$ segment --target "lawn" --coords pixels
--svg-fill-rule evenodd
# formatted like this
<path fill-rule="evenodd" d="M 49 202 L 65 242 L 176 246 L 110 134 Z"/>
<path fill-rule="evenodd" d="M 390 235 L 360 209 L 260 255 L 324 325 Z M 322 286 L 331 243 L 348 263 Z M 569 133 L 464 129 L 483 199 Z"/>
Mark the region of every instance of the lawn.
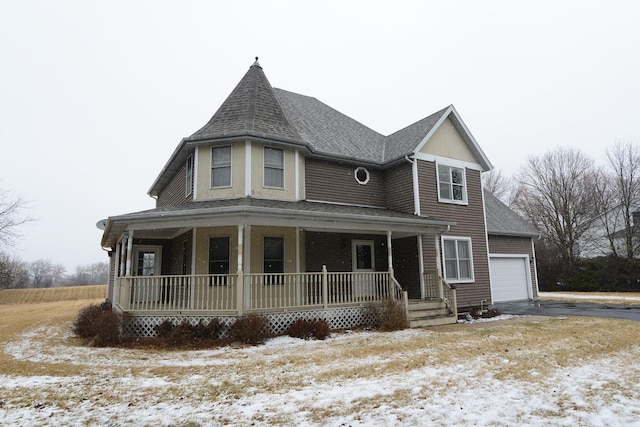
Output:
<path fill-rule="evenodd" d="M 69 334 L 69 325 L 78 309 L 92 300 L 77 300 L 26 304 L 0 304 L 0 425 L 165 425 L 169 426 L 230 425 L 327 425 L 331 426 L 386 425 L 639 425 L 640 413 L 640 323 L 613 319 L 518 317 L 388 333 L 361 331 L 335 333 L 327 341 L 304 341 L 280 336 L 259 347 L 227 347 L 209 350 L 180 350 L 88 348 Z"/>

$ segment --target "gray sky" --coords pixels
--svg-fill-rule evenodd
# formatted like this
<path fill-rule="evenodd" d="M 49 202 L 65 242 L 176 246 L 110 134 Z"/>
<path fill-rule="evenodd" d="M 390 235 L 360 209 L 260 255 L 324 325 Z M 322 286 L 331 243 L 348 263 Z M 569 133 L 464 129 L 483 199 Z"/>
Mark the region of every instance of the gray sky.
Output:
<path fill-rule="evenodd" d="M 97 219 L 154 207 L 146 192 L 181 139 L 204 125 L 246 72 L 256 55 L 272 85 L 316 98 L 384 134 L 392 133 L 452 103 L 496 168 L 508 173 L 516 172 L 528 155 L 538 155 L 559 146 L 580 148 L 600 163 L 606 148 L 618 140 L 640 143 L 640 1 L 455 1 L 286 1 L 136 1 L 50 1 L 4 0 L 0 4 L 0 186 L 31 200 L 31 214 L 39 220 L 25 227 L 17 255 L 27 262 L 46 257 L 73 272 L 76 266 L 108 259 L 99 246 L 101 233 L 95 226 Z"/>

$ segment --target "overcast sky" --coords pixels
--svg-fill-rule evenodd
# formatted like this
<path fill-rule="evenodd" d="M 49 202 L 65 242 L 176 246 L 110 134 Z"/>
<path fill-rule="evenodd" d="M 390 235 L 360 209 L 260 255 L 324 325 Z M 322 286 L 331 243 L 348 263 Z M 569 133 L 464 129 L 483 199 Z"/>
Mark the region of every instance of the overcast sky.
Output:
<path fill-rule="evenodd" d="M 250 67 L 256 55 L 272 86 L 315 97 L 383 134 L 390 134 L 452 103 L 495 167 L 506 173 L 514 173 L 529 155 L 540 155 L 557 146 L 580 148 L 600 163 L 606 149 L 618 140 L 640 143 L 640 2 L 521 1 L 228 1 L 54 1 L 2 0 L 0 7 L 0 186 L 32 202 L 30 214 L 39 220 L 25 227 L 16 255 L 27 262 L 45 257 L 74 273 L 76 266 L 108 260 L 100 245 L 101 232 L 94 225 L 99 219 L 154 207 L 154 201 L 146 193 L 179 141 L 204 125 Z"/>

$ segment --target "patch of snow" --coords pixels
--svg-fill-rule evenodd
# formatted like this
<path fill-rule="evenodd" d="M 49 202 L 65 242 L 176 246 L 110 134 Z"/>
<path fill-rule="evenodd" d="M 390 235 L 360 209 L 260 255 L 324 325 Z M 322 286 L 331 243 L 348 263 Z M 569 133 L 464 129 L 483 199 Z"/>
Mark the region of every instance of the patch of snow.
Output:
<path fill-rule="evenodd" d="M 159 351 L 83 348 L 65 344 L 63 338 L 59 345 L 43 344 L 42 338 L 57 334 L 66 337 L 64 329 L 47 326 L 33 329 L 5 345 L 2 356 L 39 363 L 72 364 L 96 373 L 85 377 L 0 375 L 0 425 L 155 425 L 162 426 L 192 424 L 207 426 L 228 425 L 365 426 L 413 425 L 549 425 L 640 426 L 640 367 L 630 361 L 640 356 L 640 347 L 627 354 L 615 354 L 603 359 L 568 368 L 559 366 L 543 377 L 539 372 L 530 371 L 537 381 L 497 379 L 496 374 L 513 365 L 510 359 L 503 356 L 491 361 L 478 355 L 429 363 L 429 347 L 406 351 L 405 344 L 435 332 L 413 329 L 389 333 L 357 332 L 336 334 L 324 341 L 306 341 L 285 337 L 270 340 L 262 346 L 191 351 Z M 407 361 L 420 357 L 424 365 L 397 372 L 376 371 L 376 375 L 358 376 L 358 369 L 374 370 L 383 359 L 377 353 L 332 361 L 332 348 L 357 348 L 366 344 L 392 345 L 405 354 Z M 312 356 L 325 358 L 326 365 L 308 364 L 304 373 L 290 371 L 288 360 Z M 240 372 L 258 367 L 255 385 L 241 390 L 234 389 Z M 349 377 L 322 374 L 340 369 L 355 373 Z M 14 401 L 16 394 L 25 391 L 29 401 Z M 485 321 L 505 320 L 516 316 L 499 316 Z M 54 401 L 48 398 L 53 395 L 62 396 Z"/>

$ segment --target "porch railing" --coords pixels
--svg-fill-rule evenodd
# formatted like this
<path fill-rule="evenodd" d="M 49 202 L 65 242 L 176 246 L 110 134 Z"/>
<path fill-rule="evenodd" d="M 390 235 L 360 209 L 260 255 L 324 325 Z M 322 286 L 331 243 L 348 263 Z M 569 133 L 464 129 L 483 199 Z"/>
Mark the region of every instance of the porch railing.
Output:
<path fill-rule="evenodd" d="M 445 305 L 449 310 L 451 314 L 457 317 L 457 298 L 455 285 L 450 284 L 444 279 L 440 275 L 435 269 L 434 271 L 425 272 L 424 276 L 425 288 L 425 297 L 427 298 L 438 299 L 444 302 Z"/>
<path fill-rule="evenodd" d="M 284 310 L 298 308 L 326 308 L 332 306 L 369 303 L 389 299 L 403 299 L 403 292 L 400 286 L 388 272 L 329 272 L 324 268 L 322 272 L 273 274 L 263 273 L 256 274 L 204 275 L 138 276 L 116 278 L 115 304 L 124 311 L 145 312 L 169 311 L 176 312 L 224 312 L 241 314 L 245 311 L 270 310 Z"/>

